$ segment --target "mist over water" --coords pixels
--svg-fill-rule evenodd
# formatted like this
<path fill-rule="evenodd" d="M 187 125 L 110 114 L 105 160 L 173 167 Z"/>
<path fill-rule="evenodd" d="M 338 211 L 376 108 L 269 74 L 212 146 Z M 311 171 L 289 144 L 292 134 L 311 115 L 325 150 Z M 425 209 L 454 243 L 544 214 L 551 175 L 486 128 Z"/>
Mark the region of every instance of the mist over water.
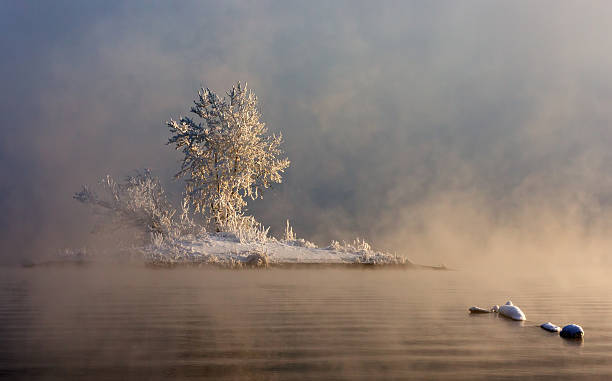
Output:
<path fill-rule="evenodd" d="M 95 267 L 71 268 L 0 269 L 0 377 L 29 380 L 50 379 L 215 379 L 394 379 L 522 379 L 526 378 L 579 379 L 605 378 L 612 376 L 612 362 L 609 356 L 612 306 L 607 295 L 611 285 L 603 269 L 589 269 L 588 275 L 566 270 L 564 278 L 517 273 L 379 270 L 309 270 L 215 271 L 199 269 L 158 270 L 135 266 Z M 509 297 L 526 312 L 527 322 L 515 322 L 495 315 L 468 315 L 467 306 L 504 303 Z M 576 322 L 582 325 L 586 333 L 584 341 L 568 341 L 537 327 L 548 320 L 560 325 Z"/>
<path fill-rule="evenodd" d="M 541 261 L 551 255 L 557 261 L 606 262 L 612 193 L 610 166 L 612 77 L 608 75 L 612 59 L 609 47 L 611 5 L 603 0 L 581 4 L 566 2 L 391 2 L 374 5 L 364 2 L 179 2 L 58 2 L 34 5 L 7 1 L 0 6 L 1 49 L 5 53 L 0 65 L 5 90 L 0 97 L 3 139 L 0 143 L 0 229 L 3 262 L 64 247 L 87 245 L 92 238 L 89 211 L 70 199 L 74 191 L 108 173 L 120 178 L 134 168 L 151 167 L 178 198 L 182 184 L 169 180 L 178 167 L 178 154 L 163 145 L 168 136 L 163 121 L 186 114 L 200 84 L 222 93 L 236 80 L 247 81 L 260 99 L 263 116 L 271 132 L 284 132 L 286 153 L 292 162 L 283 183 L 249 206 L 251 212 L 278 234 L 288 217 L 299 235 L 320 244 L 361 236 L 377 247 L 423 262 L 459 265 L 464 263 Z"/>

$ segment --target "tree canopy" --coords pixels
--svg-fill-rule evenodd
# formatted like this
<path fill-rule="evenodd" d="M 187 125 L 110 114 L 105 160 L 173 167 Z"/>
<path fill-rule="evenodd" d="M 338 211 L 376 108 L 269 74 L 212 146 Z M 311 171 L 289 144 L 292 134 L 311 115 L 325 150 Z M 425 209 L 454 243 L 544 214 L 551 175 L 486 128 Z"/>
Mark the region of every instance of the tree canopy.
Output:
<path fill-rule="evenodd" d="M 239 82 L 222 98 L 209 89 L 201 89 L 190 112 L 197 118 L 183 117 L 178 121 L 172 120 L 166 123 L 172 134 L 168 141 L 184 154 L 181 164 L 181 168 L 175 177 L 186 179 L 184 202 L 193 205 L 196 211 L 203 213 L 219 230 L 231 220 L 241 216 L 249 198 L 254 199 L 262 197 L 262 191 L 273 184 L 282 182 L 282 174 L 290 163 L 289 159 L 280 157 L 283 153 L 279 147 L 282 142 L 282 135 L 269 135 L 257 106 L 257 96 Z"/>

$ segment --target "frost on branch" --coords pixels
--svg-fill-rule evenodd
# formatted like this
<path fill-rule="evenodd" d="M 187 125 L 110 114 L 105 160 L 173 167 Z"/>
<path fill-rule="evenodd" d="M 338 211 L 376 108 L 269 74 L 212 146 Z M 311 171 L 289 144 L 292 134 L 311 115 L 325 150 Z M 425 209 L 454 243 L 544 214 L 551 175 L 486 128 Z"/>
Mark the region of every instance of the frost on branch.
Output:
<path fill-rule="evenodd" d="M 80 202 L 94 206 L 99 211 L 111 217 L 117 226 L 132 226 L 140 229 L 144 227 L 147 233 L 162 236 L 179 236 L 195 224 L 187 218 L 187 211 L 183 207 L 183 214 L 180 219 L 175 218 L 176 211 L 167 199 L 165 192 L 158 179 L 152 176 L 149 170 L 137 171 L 134 176 L 128 176 L 124 183 L 117 183 L 109 174 L 100 181 L 103 195 L 99 196 L 87 186 L 83 186 L 82 190 L 75 194 L 74 198 Z"/>
<path fill-rule="evenodd" d="M 268 135 L 266 126 L 260 119 L 261 115 L 257 107 L 257 97 L 239 82 L 227 93 L 227 97 L 221 98 L 209 89 L 201 89 L 191 111 L 199 121 L 185 116 L 178 121 L 170 120 L 167 124 L 172 135 L 168 141 L 184 154 L 180 170 L 175 177 L 186 177 L 185 202 L 194 206 L 195 211 L 203 213 L 217 231 L 221 231 L 229 225 L 243 224 L 239 219 L 244 218 L 243 211 L 247 203 L 246 198 L 255 199 L 261 197 L 264 189 L 282 181 L 281 175 L 291 162 L 286 158 L 281 158 L 282 152 L 279 147 L 282 142 L 282 136 Z M 243 223 L 251 224 L 251 220 Z"/>

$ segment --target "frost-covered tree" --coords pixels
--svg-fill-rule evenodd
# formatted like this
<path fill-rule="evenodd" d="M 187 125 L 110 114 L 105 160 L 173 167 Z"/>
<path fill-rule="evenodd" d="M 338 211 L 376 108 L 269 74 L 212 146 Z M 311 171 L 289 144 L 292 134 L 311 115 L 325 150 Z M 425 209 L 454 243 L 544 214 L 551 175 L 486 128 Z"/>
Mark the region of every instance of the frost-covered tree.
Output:
<path fill-rule="evenodd" d="M 257 97 L 239 82 L 228 92 L 226 97 L 221 98 L 209 89 L 201 89 L 190 111 L 198 118 L 182 117 L 179 121 L 171 120 L 167 123 L 172 135 L 168 141 L 184 154 L 180 170 L 175 177 L 186 177 L 185 201 L 191 203 L 196 211 L 203 213 L 215 226 L 217 230 L 221 230 L 229 223 L 235 223 L 236 218 L 241 218 L 248 198 L 255 199 L 262 196 L 263 189 L 270 187 L 272 183 L 280 183 L 282 179 L 281 175 L 291 162 L 286 158 L 281 158 L 282 152 L 279 147 L 282 141 L 282 136 L 269 135 L 257 107 Z"/>

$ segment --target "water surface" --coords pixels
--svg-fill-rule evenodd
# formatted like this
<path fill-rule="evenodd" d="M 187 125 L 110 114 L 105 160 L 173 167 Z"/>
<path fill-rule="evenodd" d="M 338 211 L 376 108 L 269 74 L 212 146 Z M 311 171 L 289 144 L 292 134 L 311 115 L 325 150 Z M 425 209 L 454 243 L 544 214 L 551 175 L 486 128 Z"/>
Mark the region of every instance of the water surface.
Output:
<path fill-rule="evenodd" d="M 607 270 L 554 272 L 547 275 L 527 275 L 522 272 L 500 275 L 463 271 L 309 269 L 305 270 L 261 270 L 153 269 L 141 267 L 93 266 L 58 268 L 0 268 L 0 377 L 29 380 L 68 379 L 112 380 L 119 379 L 280 379 L 413 379 L 558 378 L 574 379 L 612 378 L 612 280 L 606 279 Z M 467 307 L 501 304 L 509 297 L 526 312 L 528 320 L 521 324 L 491 315 L 470 316 Z M 582 325 L 587 333 L 583 342 L 568 341 L 539 329 L 538 324 L 549 321 L 559 325 L 574 322 Z"/>

